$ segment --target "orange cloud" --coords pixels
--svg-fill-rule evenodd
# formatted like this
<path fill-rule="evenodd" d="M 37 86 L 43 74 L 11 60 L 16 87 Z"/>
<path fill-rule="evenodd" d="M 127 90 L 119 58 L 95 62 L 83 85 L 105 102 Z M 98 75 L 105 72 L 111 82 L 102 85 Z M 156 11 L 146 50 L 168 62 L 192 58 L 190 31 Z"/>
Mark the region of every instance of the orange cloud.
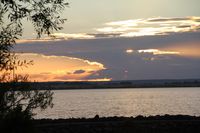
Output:
<path fill-rule="evenodd" d="M 45 38 L 41 38 L 43 39 L 24 39 L 16 40 L 17 45 L 18 44 L 23 43 L 27 43 L 38 42 L 42 42 L 55 41 L 55 39 Z"/>
<path fill-rule="evenodd" d="M 24 54 L 17 54 L 20 60 L 32 60 L 34 61 L 34 65 L 30 66 L 27 68 L 20 69 L 20 68 L 15 72 L 18 74 L 29 74 L 31 80 L 40 81 L 58 81 L 77 80 L 83 80 L 87 78 L 89 76 L 101 70 L 102 70 L 106 69 L 102 63 L 86 60 L 82 60 L 84 59 L 70 57 L 62 56 L 47 56 L 40 54 L 26 53 L 22 53 Z"/>

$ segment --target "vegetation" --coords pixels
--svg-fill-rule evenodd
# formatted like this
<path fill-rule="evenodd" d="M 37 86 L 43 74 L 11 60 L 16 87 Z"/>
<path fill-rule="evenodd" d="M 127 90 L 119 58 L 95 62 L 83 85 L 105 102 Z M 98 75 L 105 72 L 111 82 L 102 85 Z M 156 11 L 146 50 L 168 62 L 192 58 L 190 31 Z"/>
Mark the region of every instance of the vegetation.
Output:
<path fill-rule="evenodd" d="M 16 43 L 16 39 L 18 39 L 22 36 L 23 30 L 23 22 L 24 20 L 28 21 L 32 23 L 35 29 L 38 38 L 45 34 L 50 35 L 54 30 L 58 30 L 62 29 L 61 24 L 64 24 L 65 19 L 60 18 L 60 14 L 62 11 L 68 4 L 65 0 L 0 0 L 0 64 L 0 131 L 9 132 L 29 132 L 34 130 L 30 130 L 31 124 L 30 120 L 32 119 L 34 114 L 33 111 L 35 108 L 45 109 L 53 106 L 52 99 L 53 92 L 47 91 L 24 91 L 30 87 L 28 76 L 16 75 L 15 70 L 19 67 L 26 67 L 33 64 L 33 62 L 24 60 L 24 61 L 19 60 L 12 48 Z"/>

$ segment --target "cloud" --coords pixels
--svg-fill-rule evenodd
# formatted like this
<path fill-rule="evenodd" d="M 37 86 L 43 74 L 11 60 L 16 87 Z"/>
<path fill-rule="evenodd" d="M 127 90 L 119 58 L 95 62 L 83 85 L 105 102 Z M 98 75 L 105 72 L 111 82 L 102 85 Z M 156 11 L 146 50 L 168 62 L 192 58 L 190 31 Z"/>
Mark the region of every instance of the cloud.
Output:
<path fill-rule="evenodd" d="M 85 81 L 89 81 L 94 82 L 97 81 L 111 81 L 113 79 L 111 78 L 103 78 L 101 79 L 89 79 Z"/>
<path fill-rule="evenodd" d="M 95 39 L 98 39 L 103 38 L 101 39 L 106 38 L 113 38 L 121 36 L 120 35 L 120 33 L 93 33 L 91 34 L 91 33 L 87 35 L 91 35 L 95 37 Z"/>
<path fill-rule="evenodd" d="M 129 31 L 133 30 L 133 28 L 127 27 L 106 27 L 102 28 L 96 30 L 99 32 L 108 33 L 119 33 L 127 31 Z"/>
<path fill-rule="evenodd" d="M 138 19 L 134 20 L 128 20 L 120 21 L 110 22 L 106 23 L 106 25 L 115 26 L 120 26 L 129 27 L 138 26 L 138 23 L 143 19 Z"/>
<path fill-rule="evenodd" d="M 86 72 L 85 70 L 77 70 L 72 73 L 74 74 L 82 74 Z"/>
<path fill-rule="evenodd" d="M 200 66 L 200 56 L 199 52 L 200 46 L 200 17 L 189 17 L 171 18 L 157 17 L 155 18 L 117 21 L 105 23 L 102 27 L 96 27 L 92 33 L 84 33 L 72 34 L 58 33 L 52 34 L 51 38 L 46 37 L 38 40 L 37 39 L 23 40 L 15 46 L 14 50 L 18 52 L 25 52 L 27 53 L 22 57 L 27 60 L 32 59 L 35 61 L 34 66 L 22 71 L 24 73 L 29 73 L 34 80 L 66 81 L 73 80 L 79 81 L 86 80 L 90 81 L 95 80 L 120 80 L 143 79 L 153 79 L 200 78 L 199 68 Z M 31 54 L 26 54 L 29 53 L 35 53 L 35 55 Z"/>
<path fill-rule="evenodd" d="M 139 53 L 152 53 L 154 55 L 178 55 L 181 53 L 177 51 L 164 51 L 157 49 L 144 49 L 142 50 L 138 50 Z"/>
<path fill-rule="evenodd" d="M 156 18 L 151 18 L 143 19 L 131 20 L 117 21 L 105 23 L 106 26 L 101 28 L 97 28 L 96 30 L 101 33 L 118 34 L 120 34 L 119 37 L 131 37 L 144 36 L 163 35 L 175 33 L 195 31 L 199 30 L 200 22 L 199 23 L 200 17 L 193 17 L 173 18 L 166 18 L 158 17 Z"/>
<path fill-rule="evenodd" d="M 128 49 L 127 48 L 126 53 L 130 53 L 129 54 L 134 52 L 134 50 L 132 49 Z"/>
<path fill-rule="evenodd" d="M 174 51 L 178 51 L 181 53 L 179 54 L 186 57 L 195 58 L 200 58 L 200 42 L 195 42 L 195 41 L 193 42 L 187 42 L 180 44 L 182 45 L 178 44 L 173 44 L 175 45 L 165 47 L 164 49 L 169 49 Z"/>
<path fill-rule="evenodd" d="M 39 39 L 23 39 L 17 40 L 17 44 L 23 43 L 44 42 L 56 42 L 58 41 L 85 40 L 101 39 L 108 38 L 120 38 L 133 37 L 148 36 L 165 35 L 169 35 L 177 33 L 192 32 L 198 32 L 200 28 L 200 17 L 194 16 L 192 17 L 186 17 L 174 18 L 160 17 L 141 19 L 116 21 L 110 22 L 105 23 L 103 27 L 93 27 L 94 31 L 90 33 L 76 33 L 72 34 L 66 33 L 54 33 L 49 36 L 45 36 Z"/>
<path fill-rule="evenodd" d="M 54 41 L 52 42 L 65 40 L 80 39 L 94 39 L 95 37 L 94 35 L 85 33 L 70 34 L 62 33 L 54 33 L 49 36 L 45 36 L 41 38 L 37 39 L 39 38 L 35 39 L 20 39 L 15 42 L 19 44 L 21 43 L 25 43 L 40 42 L 49 42 Z"/>
<path fill-rule="evenodd" d="M 91 39 L 95 38 L 95 36 L 84 33 L 73 34 L 59 33 L 54 33 L 50 35 L 52 36 L 51 37 L 55 38 L 66 39 L 64 40 L 73 39 Z"/>
<path fill-rule="evenodd" d="M 54 56 L 56 55 L 47 56 L 42 54 L 30 53 L 18 53 L 17 56 L 22 60 L 32 60 L 34 61 L 34 65 L 30 66 L 27 67 L 29 68 L 19 69 L 15 72 L 18 74 L 29 74 L 32 81 L 34 80 L 39 81 L 55 81 L 62 80 L 60 81 L 73 80 L 83 80 L 85 79 L 92 74 L 93 74 L 101 70 L 102 70 L 106 69 L 102 63 L 91 61 L 78 58 L 71 57 L 65 56 Z"/>
<path fill-rule="evenodd" d="M 68 40 L 45 42 L 33 42 L 26 44 L 17 44 L 14 48 L 16 52 L 37 53 L 40 55 L 39 56 L 35 55 L 34 58 L 31 57 L 26 54 L 26 59 L 33 59 L 35 68 L 37 67 L 33 72 L 40 75 L 36 80 L 40 78 L 49 79 L 55 81 L 59 80 L 63 81 L 72 80 L 78 80 L 109 79 L 115 80 L 138 79 L 154 79 L 187 78 L 199 78 L 200 76 L 199 70 L 200 62 L 199 48 L 200 44 L 200 32 L 185 32 L 181 33 L 177 33 L 165 35 L 149 36 L 143 36 L 131 38 L 116 37 L 96 39 Z M 43 69 L 42 64 L 49 66 L 53 65 L 57 69 L 48 70 L 44 69 L 41 72 L 39 68 Z M 85 72 L 81 74 L 74 74 L 72 73 L 79 70 L 84 70 Z M 41 58 L 42 55 L 47 55 L 40 61 L 36 60 Z M 133 50 L 133 52 L 126 53 L 127 50 Z M 50 72 L 52 74 L 44 74 L 46 73 Z M 38 62 L 42 63 L 37 66 Z"/>
<path fill-rule="evenodd" d="M 148 22 L 160 22 L 158 23 L 163 22 L 173 22 L 186 21 L 190 20 L 194 17 L 189 18 L 185 17 L 175 18 L 164 18 L 158 17 L 160 18 L 152 18 L 148 19 Z"/>
<path fill-rule="evenodd" d="M 200 30 L 200 17 L 196 16 L 192 16 L 194 17 L 185 17 L 175 18 L 159 17 L 142 19 L 126 20 L 109 22 L 105 23 L 103 27 L 94 27 L 94 31 L 91 33 L 76 33 L 72 34 L 66 33 L 54 33 L 49 36 L 45 36 L 39 39 L 21 39 L 17 40 L 18 44 L 22 43 L 43 42 L 49 42 L 54 41 L 52 42 L 60 41 L 64 41 L 69 40 L 67 41 L 74 40 L 91 40 L 95 39 L 114 38 L 133 37 L 146 36 L 167 35 L 178 33 L 191 32 L 196 32 Z"/>
<path fill-rule="evenodd" d="M 22 39 L 16 40 L 16 43 L 18 44 L 25 43 L 29 43 L 40 42 L 44 42 L 55 41 L 59 41 L 52 38 L 41 38 L 39 39 Z"/>

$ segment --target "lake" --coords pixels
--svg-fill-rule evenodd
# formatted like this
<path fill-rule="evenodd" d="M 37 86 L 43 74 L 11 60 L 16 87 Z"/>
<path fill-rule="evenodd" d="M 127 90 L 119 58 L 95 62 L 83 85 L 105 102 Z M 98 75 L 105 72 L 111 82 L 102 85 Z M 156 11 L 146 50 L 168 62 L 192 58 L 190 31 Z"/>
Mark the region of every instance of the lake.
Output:
<path fill-rule="evenodd" d="M 54 106 L 52 109 L 48 109 L 44 111 L 37 111 L 35 118 L 77 118 L 84 117 L 89 118 L 93 117 L 97 114 L 102 117 L 113 116 L 133 116 L 142 115 L 146 116 L 153 115 L 160 115 L 169 114 L 174 115 L 179 114 L 200 116 L 200 88 L 198 87 L 196 88 L 149 88 L 127 89 L 123 88 L 119 89 L 99 89 L 77 90 L 57 90 L 53 91 L 54 93 L 54 98 L 53 100 Z"/>

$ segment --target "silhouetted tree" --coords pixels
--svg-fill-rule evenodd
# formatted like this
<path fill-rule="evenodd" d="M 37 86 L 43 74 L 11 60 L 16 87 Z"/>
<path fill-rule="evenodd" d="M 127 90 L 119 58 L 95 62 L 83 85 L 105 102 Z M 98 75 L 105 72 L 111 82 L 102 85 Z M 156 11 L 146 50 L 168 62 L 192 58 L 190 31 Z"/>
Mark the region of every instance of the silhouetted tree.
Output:
<path fill-rule="evenodd" d="M 30 127 L 30 121 L 34 115 L 33 110 L 37 108 L 43 109 L 42 110 L 53 106 L 52 101 L 52 97 L 53 93 L 49 91 L 41 91 L 35 90 L 29 91 L 32 87 L 29 83 L 28 76 L 17 75 L 13 72 L 19 67 L 25 67 L 33 64 L 33 62 L 24 60 L 24 61 L 19 60 L 12 49 L 13 45 L 17 44 L 15 40 L 22 36 L 23 29 L 23 25 L 22 21 L 26 20 L 32 23 L 34 27 L 38 37 L 44 34 L 50 35 L 54 30 L 61 30 L 62 28 L 60 25 L 64 23 L 65 19 L 61 18 L 60 15 L 61 11 L 69 4 L 64 0 L 0 0 L 0 131 L 7 130 L 7 132 L 30 132 L 29 125 Z"/>
<path fill-rule="evenodd" d="M 34 131 L 34 129 L 32 126 L 31 120 L 32 120 L 34 114 L 33 111 L 34 109 L 39 108 L 43 110 L 47 108 L 48 107 L 53 107 L 52 98 L 53 93 L 51 91 L 27 90 L 28 89 L 32 88 L 28 82 L 28 76 L 26 76 L 16 75 L 14 80 L 2 83 L 0 86 L 1 86 L 0 95 L 0 131 L 12 133 L 25 133 Z"/>
<path fill-rule="evenodd" d="M 46 34 L 50 35 L 53 30 L 60 30 L 63 28 L 59 25 L 63 24 L 66 19 L 61 18 L 59 13 L 63 12 L 61 11 L 69 4 L 64 0 L 0 0 L 0 26 L 1 24 L 0 31 L 0 70 L 5 67 L 8 66 L 10 59 L 9 59 L 11 52 L 10 54 L 11 47 L 15 44 L 15 40 L 19 38 L 22 34 L 23 28 L 22 20 L 26 20 L 31 22 L 33 25 L 37 34 L 40 38 L 42 34 Z"/>

